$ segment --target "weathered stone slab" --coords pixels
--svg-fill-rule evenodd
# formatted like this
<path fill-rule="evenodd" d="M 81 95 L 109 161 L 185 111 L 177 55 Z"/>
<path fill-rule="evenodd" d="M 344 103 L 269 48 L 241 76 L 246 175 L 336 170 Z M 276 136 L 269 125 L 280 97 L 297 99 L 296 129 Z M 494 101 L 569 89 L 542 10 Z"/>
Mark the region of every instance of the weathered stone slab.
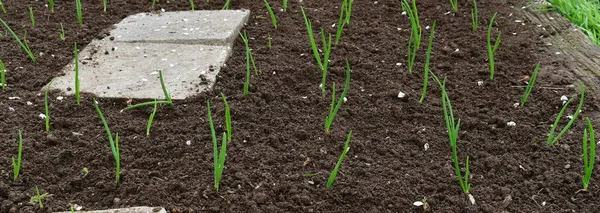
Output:
<path fill-rule="evenodd" d="M 162 69 L 166 87 L 173 99 L 182 99 L 212 89 L 218 72 L 230 55 L 233 43 L 239 31 L 248 18 L 250 11 L 223 10 L 225 11 L 188 11 L 157 14 L 138 14 L 128 17 L 115 26 L 110 32 L 110 36 L 100 40 L 94 40 L 79 53 L 79 69 L 80 91 L 94 94 L 99 97 L 118 98 L 165 99 L 158 76 L 158 71 Z M 64 76 L 57 77 L 51 89 L 61 89 L 67 96 L 75 93 L 74 89 L 75 81 L 74 62 L 63 68 Z"/>

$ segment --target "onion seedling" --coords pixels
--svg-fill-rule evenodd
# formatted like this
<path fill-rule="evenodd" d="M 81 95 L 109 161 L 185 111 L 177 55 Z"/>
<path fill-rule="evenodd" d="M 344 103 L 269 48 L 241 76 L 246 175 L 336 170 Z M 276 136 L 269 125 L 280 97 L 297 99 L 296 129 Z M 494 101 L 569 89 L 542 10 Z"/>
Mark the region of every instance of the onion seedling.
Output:
<path fill-rule="evenodd" d="M 109 140 L 109 144 L 114 158 L 116 166 L 115 171 L 115 175 L 116 183 L 120 183 L 120 159 L 119 144 L 119 140 L 118 131 L 116 134 L 114 140 L 112 134 L 104 117 L 99 107 L 98 108 L 98 103 L 95 98 L 94 100 L 93 98 L 93 104 L 97 113 L 98 113 L 99 117 L 100 118 L 106 132 Z"/>
<path fill-rule="evenodd" d="M 190 5 L 191 9 L 191 11 L 195 11 L 194 1 L 193 0 L 189 0 Z"/>
<path fill-rule="evenodd" d="M 429 37 L 429 41 L 426 55 L 426 59 L 424 71 L 424 75 L 423 88 L 422 95 L 419 101 L 419 104 L 423 102 L 426 95 L 428 84 L 430 69 L 430 58 L 433 40 L 434 38 L 434 33 L 436 24 L 436 20 L 435 19 L 432 25 L 431 30 Z"/>
<path fill-rule="evenodd" d="M 563 114 L 571 100 L 567 101 L 559 113 L 554 123 L 548 136 L 547 145 L 550 146 L 554 145 L 568 130 L 576 120 L 578 117 L 580 113 L 584 103 L 585 86 L 584 86 L 582 82 L 581 87 L 581 93 L 578 107 L 570 120 L 567 124 L 558 135 L 555 135 L 555 130 Z"/>
<path fill-rule="evenodd" d="M 65 39 L 65 33 L 64 28 L 62 23 L 60 23 L 60 39 L 63 41 L 65 41 L 66 37 Z"/>
<path fill-rule="evenodd" d="M 35 186 L 35 195 L 31 197 L 29 203 L 33 205 L 39 205 L 40 209 L 44 208 L 43 207 L 43 205 L 42 200 L 51 196 L 47 193 L 41 194 L 40 193 L 38 186 Z"/>
<path fill-rule="evenodd" d="M 244 34 L 240 33 L 240 37 L 241 37 L 244 43 L 245 47 L 245 51 L 246 57 L 245 56 L 246 64 L 246 78 L 244 86 L 244 95 L 246 96 L 249 94 L 248 89 L 249 91 L 250 73 L 250 63 L 254 69 L 255 73 L 255 75 L 258 75 L 258 71 L 255 64 L 249 45 L 249 43 L 246 30 L 242 33 Z"/>
<path fill-rule="evenodd" d="M 473 0 L 473 8 L 471 10 L 472 26 L 472 30 L 475 31 L 478 29 L 478 13 L 477 4 L 476 0 Z"/>
<path fill-rule="evenodd" d="M 222 178 L 222 173 L 224 169 L 224 164 L 226 156 L 227 138 L 227 134 L 223 132 L 221 147 L 220 151 L 218 151 L 216 134 L 215 131 L 210 108 L 210 102 L 211 101 L 207 100 L 208 119 L 210 128 L 213 146 L 213 154 L 214 176 L 214 187 L 216 191 L 219 191 L 220 182 Z"/>
<path fill-rule="evenodd" d="M 152 0 L 152 2 L 151 9 L 154 10 L 155 9 L 156 1 L 157 0 Z"/>
<path fill-rule="evenodd" d="M 3 0 L 0 0 L 0 9 L 4 12 L 2 13 L 6 14 L 6 10 L 2 1 Z"/>
<path fill-rule="evenodd" d="M 326 117 L 325 124 L 325 133 L 326 135 L 330 135 L 330 128 L 338 111 L 342 104 L 345 97 L 348 92 L 350 85 L 350 73 L 351 75 L 350 66 L 348 61 L 346 58 L 346 79 L 344 89 L 337 103 L 335 101 L 335 83 L 333 84 L 332 89 L 332 100 L 330 106 L 330 110 L 328 116 Z"/>
<path fill-rule="evenodd" d="M 534 69 L 533 73 L 527 85 L 526 90 L 524 94 L 520 103 L 520 106 L 523 107 L 527 100 L 530 94 L 534 84 L 537 78 L 538 73 L 541 63 L 538 62 L 538 63 Z"/>
<path fill-rule="evenodd" d="M 494 55 L 496 52 L 498 47 L 499 47 L 501 40 L 501 32 L 502 31 L 498 30 L 498 35 L 493 46 L 492 47 L 491 40 L 492 26 L 497 15 L 497 13 L 494 13 L 493 17 L 491 19 L 488 27 L 487 38 L 487 46 L 489 59 L 490 71 L 490 79 L 492 79 L 493 81 L 495 69 L 494 59 Z"/>
<path fill-rule="evenodd" d="M 288 0 L 283 0 L 282 5 L 283 3 L 283 11 L 286 12 L 287 10 Z"/>
<path fill-rule="evenodd" d="M 0 62 L 0 83 L 3 91 L 5 91 L 6 86 L 5 73 L 5 67 L 1 59 Z"/>
<path fill-rule="evenodd" d="M 152 124 L 153 120 L 155 116 L 158 105 L 158 104 L 155 99 L 155 101 L 152 113 L 150 115 L 147 125 L 146 131 L 146 135 L 148 136 L 150 135 L 150 131 Z"/>
<path fill-rule="evenodd" d="M 48 1 L 48 6 L 51 13 L 54 13 L 54 0 L 48 0 L 47 3 Z"/>
<path fill-rule="evenodd" d="M 76 102 L 78 106 L 80 103 L 80 85 L 79 76 L 79 72 L 78 49 L 77 44 L 75 41 L 74 48 L 74 55 L 75 57 L 74 61 L 75 65 L 75 90 Z"/>
<path fill-rule="evenodd" d="M 78 23 L 81 25 L 83 25 L 82 14 L 82 7 L 81 0 L 75 0 L 76 4 L 76 11 Z"/>
<path fill-rule="evenodd" d="M 144 106 L 147 106 L 157 104 L 166 104 L 171 106 L 172 109 L 174 106 L 174 105 L 170 96 L 165 86 L 163 77 L 162 70 L 159 70 L 159 78 L 162 90 L 166 100 L 164 101 L 156 101 L 158 100 L 147 102 L 141 103 L 126 107 L 124 110 L 127 110 L 137 108 Z"/>
<path fill-rule="evenodd" d="M 223 93 L 221 93 L 225 108 L 225 119 L 226 117 L 225 123 L 226 121 L 227 138 L 228 142 L 231 142 L 232 140 L 232 126 L 231 119 L 230 108 L 226 99 L 226 98 Z"/>
<path fill-rule="evenodd" d="M 445 79 L 440 85 L 442 93 L 442 102 L 444 117 L 447 128 L 448 135 L 450 143 L 452 150 L 452 155 L 455 172 L 459 181 L 462 190 L 465 194 L 469 194 L 470 187 L 469 180 L 469 172 L 470 174 L 469 165 L 469 156 L 467 156 L 465 164 L 465 172 L 464 177 L 460 170 L 458 159 L 457 148 L 457 142 L 461 120 L 455 121 L 453 112 L 449 97 L 446 90 Z"/>
<path fill-rule="evenodd" d="M 326 41 L 324 32 L 322 27 L 321 30 L 321 37 L 323 48 L 323 58 L 322 60 L 317 46 L 312 29 L 312 24 L 310 20 L 306 15 L 302 6 L 301 9 L 304 18 L 308 36 L 312 51 L 316 61 L 319 67 L 322 72 L 322 77 L 321 88 L 323 97 L 326 93 L 326 84 L 325 86 L 329 60 L 331 49 L 331 34 L 329 34 L 329 39 L 330 40 Z"/>
<path fill-rule="evenodd" d="M 45 93 L 44 99 L 45 115 L 45 129 L 47 132 L 50 131 L 50 120 L 49 109 L 49 105 L 48 96 L 50 88 L 55 79 L 54 77 L 47 86 Z"/>
<path fill-rule="evenodd" d="M 20 173 L 21 166 L 22 160 L 22 146 L 23 142 L 22 135 L 22 131 L 20 130 L 18 130 L 18 135 L 19 143 L 18 148 L 17 159 L 16 161 L 14 157 L 15 156 L 11 157 L 13 169 L 13 181 L 16 181 Z"/>
<path fill-rule="evenodd" d="M 268 35 L 268 39 L 267 46 L 270 51 L 272 47 L 272 38 L 269 32 Z"/>
<path fill-rule="evenodd" d="M 107 10 L 107 8 L 108 0 L 103 0 L 103 12 L 106 12 Z"/>
<path fill-rule="evenodd" d="M 26 42 L 26 39 L 23 43 L 20 39 L 8 25 L 5 21 L 0 18 L 0 22 L 15 39 L 17 42 L 28 55 L 30 59 L 34 62 L 36 62 L 36 59 L 34 55 L 29 47 Z M 25 35 L 24 38 L 25 40 Z"/>
<path fill-rule="evenodd" d="M 588 129 L 584 129 L 583 144 L 583 154 L 584 172 L 584 176 L 582 177 L 583 189 L 584 191 L 588 189 L 589 184 L 594 167 L 595 161 L 595 146 L 596 144 L 594 135 L 595 133 L 593 126 L 589 118 L 586 118 L 587 128 Z M 588 133 L 589 135 L 589 142 L 588 139 Z M 589 146 L 589 151 L 587 150 Z"/>
<path fill-rule="evenodd" d="M 270 6 L 270 4 L 266 1 L 268 0 L 264 0 L 264 1 L 266 8 L 267 9 L 270 16 L 271 21 L 275 29 L 277 29 L 277 23 L 276 18 L 272 9 Z"/>
<path fill-rule="evenodd" d="M 330 188 L 333 184 L 337 175 L 339 169 L 342 163 L 342 162 L 350 148 L 349 145 L 352 134 L 352 130 L 350 130 L 349 135 L 348 133 L 347 139 L 344 145 L 343 151 L 340 156 L 340 157 L 329 178 L 327 183 L 326 188 Z"/>
<path fill-rule="evenodd" d="M 353 0 L 343 0 L 342 5 L 340 8 L 340 12 L 339 19 L 337 24 L 337 28 L 335 40 L 335 44 L 337 45 L 341 36 L 341 34 L 345 25 L 349 23 L 351 15 L 351 11 Z"/>
<path fill-rule="evenodd" d="M 420 47 L 420 43 L 422 38 L 422 29 L 419 20 L 418 10 L 416 6 L 416 0 L 413 0 L 411 6 L 406 0 L 402 0 L 402 7 L 404 11 L 406 11 L 411 23 L 411 35 L 408 42 L 408 50 L 407 55 L 408 57 L 407 64 L 409 72 L 412 72 L 418 48 Z"/>
<path fill-rule="evenodd" d="M 450 0 L 450 2 L 452 9 L 454 12 L 458 12 L 458 0 Z"/>
<path fill-rule="evenodd" d="M 228 10 L 231 2 L 231 0 L 227 0 L 222 9 L 223 10 Z"/>
<path fill-rule="evenodd" d="M 29 9 L 29 13 L 31 22 L 32 23 L 32 27 L 35 27 L 35 19 L 33 11 L 33 9 L 31 6 L 27 9 Z"/>

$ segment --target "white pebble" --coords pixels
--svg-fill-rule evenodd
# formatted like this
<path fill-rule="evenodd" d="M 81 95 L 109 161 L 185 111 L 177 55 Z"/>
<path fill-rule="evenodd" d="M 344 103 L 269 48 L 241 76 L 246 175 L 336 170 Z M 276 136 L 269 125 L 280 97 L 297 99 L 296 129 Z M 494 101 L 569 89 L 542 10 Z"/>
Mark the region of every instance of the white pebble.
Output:
<path fill-rule="evenodd" d="M 426 152 L 429 148 L 429 144 L 427 143 L 425 144 L 424 145 L 424 149 Z"/>
<path fill-rule="evenodd" d="M 412 204 L 415 206 L 422 206 L 425 204 L 421 201 L 417 201 Z"/>
<path fill-rule="evenodd" d="M 347 98 L 345 96 L 343 99 L 344 104 L 345 103 L 347 102 Z"/>
<path fill-rule="evenodd" d="M 15 109 L 11 107 L 8 107 L 9 111 L 15 111 Z M 600 143 L 600 142 L 599 141 L 599 143 Z"/>
<path fill-rule="evenodd" d="M 397 97 L 400 98 L 402 98 L 406 97 L 406 94 L 402 92 L 399 92 Z"/>
<path fill-rule="evenodd" d="M 468 197 L 472 205 L 475 205 L 476 201 L 475 203 L 475 199 L 472 194 L 469 194 Z"/>
<path fill-rule="evenodd" d="M 63 100 L 65 98 L 63 96 L 59 96 L 55 99 L 59 100 Z"/>
<path fill-rule="evenodd" d="M 191 145 L 191 141 L 189 139 L 187 142 L 186 140 L 186 145 L 190 146 Z"/>
<path fill-rule="evenodd" d="M 512 121 L 509 122 L 508 121 L 506 125 L 509 126 L 514 126 L 512 127 L 516 126 L 516 123 Z"/>
<path fill-rule="evenodd" d="M 28 101 L 25 103 L 30 106 L 33 104 L 32 102 Z"/>
<path fill-rule="evenodd" d="M 39 115 L 40 118 L 45 119 L 46 117 L 46 115 L 42 113 L 42 114 Z"/>
<path fill-rule="evenodd" d="M 480 86 L 481 86 L 485 83 L 481 80 L 479 80 L 478 82 L 477 80 L 477 85 Z"/>

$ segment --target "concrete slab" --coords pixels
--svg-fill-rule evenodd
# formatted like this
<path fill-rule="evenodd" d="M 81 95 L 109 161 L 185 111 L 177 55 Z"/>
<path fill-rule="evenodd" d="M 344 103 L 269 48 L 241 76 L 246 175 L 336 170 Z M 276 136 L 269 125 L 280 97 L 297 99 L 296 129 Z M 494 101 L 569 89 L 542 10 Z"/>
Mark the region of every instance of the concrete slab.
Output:
<path fill-rule="evenodd" d="M 131 208 L 111 209 L 107 210 L 89 211 L 75 211 L 78 213 L 166 213 L 165 209 L 161 207 L 131 207 Z M 65 211 L 67 212 L 55 212 L 58 213 L 70 213 L 70 211 Z"/>
<path fill-rule="evenodd" d="M 230 55 L 233 43 L 239 31 L 248 18 L 249 11 L 191 11 L 164 13 L 160 15 L 154 14 L 137 14 L 124 19 L 111 31 L 109 36 L 101 40 L 94 40 L 79 53 L 79 76 L 81 92 L 92 93 L 99 97 L 120 98 L 158 99 L 165 99 L 162 90 L 158 76 L 158 70 L 162 70 L 166 87 L 173 99 L 182 99 L 213 88 L 217 73 Z M 63 68 L 64 76 L 57 77 L 53 84 L 51 89 L 60 89 L 67 95 L 74 95 L 74 62 Z"/>

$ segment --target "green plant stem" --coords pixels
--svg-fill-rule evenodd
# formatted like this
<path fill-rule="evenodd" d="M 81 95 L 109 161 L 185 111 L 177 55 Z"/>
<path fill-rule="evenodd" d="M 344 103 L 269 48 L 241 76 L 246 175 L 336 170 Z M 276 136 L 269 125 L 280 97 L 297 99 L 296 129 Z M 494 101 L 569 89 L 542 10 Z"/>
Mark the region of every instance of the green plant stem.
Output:
<path fill-rule="evenodd" d="M 149 136 L 150 134 L 150 132 L 153 120 L 155 116 L 157 110 L 158 104 L 155 99 L 155 101 L 152 113 L 151 113 L 149 118 L 148 121 L 146 131 L 146 135 Z"/>
<path fill-rule="evenodd" d="M 2 1 L 3 0 L 0 0 L 0 8 L 4 14 L 6 14 L 6 10 Z"/>
<path fill-rule="evenodd" d="M 451 5 L 452 9 L 454 12 L 458 12 L 458 0 L 450 0 Z"/>
<path fill-rule="evenodd" d="M 478 13 L 477 4 L 476 0 L 473 0 L 473 7 L 471 11 L 472 25 L 472 30 L 475 31 L 478 29 Z"/>
<path fill-rule="evenodd" d="M 154 10 L 156 5 L 156 0 L 152 0 L 152 2 L 151 9 Z"/>
<path fill-rule="evenodd" d="M 103 12 L 106 12 L 107 10 L 108 0 L 103 0 Z"/>
<path fill-rule="evenodd" d="M 231 0 L 227 0 L 222 9 L 223 10 L 228 10 L 231 2 Z"/>
<path fill-rule="evenodd" d="M 93 98 L 93 104 L 97 113 L 98 113 L 99 117 L 100 118 L 106 132 L 109 140 L 109 144 L 115 160 L 116 165 L 115 174 L 116 178 L 115 178 L 117 183 L 119 183 L 120 179 L 120 157 L 118 149 L 118 132 L 116 135 L 114 141 L 112 134 L 104 117 L 98 105 L 98 103 L 95 98 L 94 100 Z"/>
<path fill-rule="evenodd" d="M 60 35 L 60 39 L 63 41 L 65 41 L 66 37 L 65 39 L 65 33 L 64 28 L 62 23 L 60 23 L 60 32 L 61 30 Z"/>
<path fill-rule="evenodd" d="M 20 173 L 20 171 L 22 160 L 22 145 L 23 147 L 22 131 L 20 130 L 18 130 L 18 136 L 19 142 L 18 149 L 17 158 L 16 162 L 14 157 L 11 157 L 13 169 L 13 181 L 16 181 Z"/>
<path fill-rule="evenodd" d="M 330 106 L 330 110 L 328 116 L 326 117 L 325 124 L 325 133 L 326 135 L 330 135 L 330 128 L 333 121 L 343 102 L 344 98 L 347 94 L 350 86 L 350 72 L 351 74 L 349 61 L 346 58 L 346 79 L 344 89 L 337 103 L 335 101 L 335 84 L 333 84 L 332 89 L 332 102 Z"/>
<path fill-rule="evenodd" d="M 172 101 L 171 97 L 168 92 L 165 85 L 163 75 L 162 70 L 159 70 L 159 78 L 162 90 L 163 90 L 163 93 L 167 102 L 169 102 L 169 104 L 173 109 L 174 105 Z"/>
<path fill-rule="evenodd" d="M 1 59 L 0 62 L 0 82 L 2 89 L 2 91 L 5 91 L 6 87 L 5 71 L 5 67 L 3 62 L 2 61 Z"/>
<path fill-rule="evenodd" d="M 337 162 L 335 167 L 332 172 L 329 178 L 327 183 L 326 188 L 330 188 L 333 184 L 334 182 L 340 167 L 346 155 L 350 148 L 349 145 L 351 138 L 352 134 L 352 130 L 351 129 L 348 135 L 342 152 Z"/>
<path fill-rule="evenodd" d="M 277 29 L 277 23 L 276 18 L 272 9 L 270 6 L 270 5 L 267 0 L 264 0 L 264 2 L 270 16 L 271 21 L 275 29 Z"/>
<path fill-rule="evenodd" d="M 424 77 L 422 95 L 418 103 L 422 103 L 424 100 L 426 95 L 428 84 L 430 68 L 430 59 L 432 47 L 432 45 L 434 37 L 435 28 L 436 24 L 436 20 L 435 19 L 432 25 L 430 34 L 429 39 L 428 47 L 427 49 L 425 66 L 424 73 Z"/>
<path fill-rule="evenodd" d="M 29 9 L 29 13 L 32 26 L 33 27 L 35 27 L 35 20 L 34 16 L 33 9 L 32 7 L 27 8 Z"/>
<path fill-rule="evenodd" d="M 584 103 L 585 86 L 581 82 L 581 93 L 580 97 L 579 104 L 574 114 L 571 119 L 558 135 L 555 136 L 555 130 L 567 106 L 570 102 L 571 100 L 567 101 L 559 113 L 552 128 L 547 141 L 547 145 L 550 146 L 554 145 L 568 130 L 577 119 L 580 113 Z"/>
<path fill-rule="evenodd" d="M 26 40 L 24 44 L 20 39 L 8 25 L 5 21 L 0 18 L 0 22 L 5 28 L 13 37 L 22 48 L 28 55 L 30 59 L 34 62 L 36 62 L 36 59 L 34 55 L 26 43 Z"/>
<path fill-rule="evenodd" d="M 76 11 L 78 23 L 81 25 L 83 25 L 82 14 L 82 7 L 81 0 L 75 0 L 76 4 Z"/>
<path fill-rule="evenodd" d="M 74 58 L 75 70 L 75 90 L 76 102 L 78 106 L 80 103 L 80 87 L 79 74 L 79 70 L 78 49 L 77 44 L 75 41 L 74 48 L 74 52 L 75 60 Z"/>
<path fill-rule="evenodd" d="M 211 135 L 213 146 L 213 154 L 214 176 L 214 187 L 217 192 L 219 191 L 220 182 L 222 177 L 222 172 L 223 172 L 226 153 L 227 139 L 227 134 L 223 132 L 221 147 L 220 151 L 218 151 L 216 134 L 215 131 L 210 108 L 210 102 L 211 101 L 207 100 L 207 112 Z"/>
<path fill-rule="evenodd" d="M 47 0 L 49 9 L 51 13 L 54 13 L 54 0 Z"/>
<path fill-rule="evenodd" d="M 230 108 L 226 99 L 225 95 L 222 92 L 221 94 L 222 98 L 225 108 L 225 112 L 227 136 L 227 141 L 230 142 L 232 141 L 232 128 L 231 117 Z"/>
<path fill-rule="evenodd" d="M 330 33 L 329 34 L 327 42 L 325 39 L 325 35 L 322 27 L 321 29 L 321 34 L 322 42 L 324 49 L 324 54 L 323 63 L 321 68 L 322 72 L 322 80 L 321 84 L 322 96 L 326 96 L 326 79 L 328 71 L 329 57 L 330 57 L 332 42 L 332 37 Z"/>
<path fill-rule="evenodd" d="M 592 124 L 589 118 L 586 118 L 587 128 L 588 129 L 584 129 L 583 144 L 582 148 L 583 148 L 584 175 L 582 178 L 583 190 L 587 190 L 589 186 L 589 183 L 591 179 L 594 168 L 595 160 L 595 147 L 596 143 L 595 138 L 595 132 Z M 588 133 L 589 135 L 589 145 L 588 142 Z"/>
<path fill-rule="evenodd" d="M 50 130 L 50 121 L 49 108 L 49 104 L 48 97 L 50 88 L 55 79 L 54 77 L 47 86 L 46 89 L 44 98 L 45 116 L 45 129 L 48 133 Z"/>
<path fill-rule="evenodd" d="M 283 0 L 282 4 L 283 6 L 283 11 L 286 12 L 287 10 L 288 0 Z"/>
<path fill-rule="evenodd" d="M 487 38 L 487 46 L 489 59 L 490 73 L 490 79 L 492 79 L 493 81 L 495 71 L 495 67 L 494 54 L 496 53 L 497 49 L 500 44 L 501 40 L 501 32 L 499 29 L 497 39 L 496 39 L 494 44 L 492 47 L 491 40 L 492 27 L 497 14 L 498 13 L 494 13 L 493 17 L 491 18 L 490 23 L 488 27 Z"/>
<path fill-rule="evenodd" d="M 269 32 L 268 35 L 268 39 L 267 46 L 270 51 L 272 47 L 272 38 Z"/>
<path fill-rule="evenodd" d="M 194 1 L 193 0 L 189 0 L 190 5 L 191 9 L 191 11 L 195 11 Z"/>
<path fill-rule="evenodd" d="M 163 105 L 163 104 L 167 105 L 171 105 L 173 103 L 169 101 L 149 101 L 151 102 L 146 102 L 129 106 L 123 109 L 124 110 L 128 110 L 137 108 L 145 106 L 148 106 L 158 104 Z"/>
<path fill-rule="evenodd" d="M 537 78 L 538 72 L 541 64 L 539 61 L 538 63 L 534 69 L 534 70 L 526 88 L 526 90 L 524 94 L 520 103 L 520 106 L 523 107 L 527 100 L 530 94 L 534 84 Z"/>
<path fill-rule="evenodd" d="M 406 0 L 402 0 L 402 7 L 404 11 L 406 11 L 409 17 L 411 25 L 411 34 L 408 42 L 407 55 L 408 57 L 407 64 L 409 72 L 412 72 L 414 66 L 414 62 L 416 58 L 416 54 L 419 47 L 420 47 L 420 43 L 422 38 L 422 29 L 419 20 L 418 10 L 416 6 L 416 0 L 413 0 L 411 6 Z"/>

